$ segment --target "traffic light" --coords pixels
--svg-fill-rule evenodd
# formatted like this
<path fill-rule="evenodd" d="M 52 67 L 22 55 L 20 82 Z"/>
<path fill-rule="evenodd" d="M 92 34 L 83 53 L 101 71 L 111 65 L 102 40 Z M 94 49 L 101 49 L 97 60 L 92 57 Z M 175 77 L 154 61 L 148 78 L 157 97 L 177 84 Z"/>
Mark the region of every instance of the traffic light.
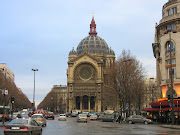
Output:
<path fill-rule="evenodd" d="M 12 95 L 11 100 L 12 105 L 14 103 L 14 99 L 15 99 Z"/>
<path fill-rule="evenodd" d="M 34 102 L 32 102 L 32 107 L 34 107 Z"/>
<path fill-rule="evenodd" d="M 168 102 L 170 102 L 170 98 L 171 99 L 169 94 L 168 97 Z"/>

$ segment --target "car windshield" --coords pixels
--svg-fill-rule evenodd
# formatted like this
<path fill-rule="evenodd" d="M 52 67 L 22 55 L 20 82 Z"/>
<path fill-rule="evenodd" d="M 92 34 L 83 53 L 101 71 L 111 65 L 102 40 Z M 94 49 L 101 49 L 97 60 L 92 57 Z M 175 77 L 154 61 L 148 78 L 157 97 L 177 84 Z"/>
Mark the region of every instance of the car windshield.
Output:
<path fill-rule="evenodd" d="M 42 118 L 42 116 L 40 115 L 33 115 L 32 118 Z"/>
<path fill-rule="evenodd" d="M 28 124 L 28 120 L 22 119 L 15 119 L 10 122 L 8 123 L 11 124 Z"/>
<path fill-rule="evenodd" d="M 87 117 L 87 115 L 85 114 L 79 114 L 79 117 Z"/>

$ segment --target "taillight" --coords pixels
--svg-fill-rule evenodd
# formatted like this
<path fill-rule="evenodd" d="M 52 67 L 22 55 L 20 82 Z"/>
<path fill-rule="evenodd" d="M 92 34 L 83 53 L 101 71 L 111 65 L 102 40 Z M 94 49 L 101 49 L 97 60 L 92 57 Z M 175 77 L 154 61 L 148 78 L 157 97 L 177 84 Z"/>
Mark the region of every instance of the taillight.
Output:
<path fill-rule="evenodd" d="M 28 129 L 28 127 L 22 127 L 19 129 Z"/>
<path fill-rule="evenodd" d="M 80 117 L 77 118 L 80 119 Z"/>
<path fill-rule="evenodd" d="M 53 114 L 52 116 L 54 116 Z"/>
<path fill-rule="evenodd" d="M 10 129 L 10 127 L 4 127 L 4 129 Z"/>
<path fill-rule="evenodd" d="M 41 120 L 42 122 L 44 121 L 42 120 Z"/>

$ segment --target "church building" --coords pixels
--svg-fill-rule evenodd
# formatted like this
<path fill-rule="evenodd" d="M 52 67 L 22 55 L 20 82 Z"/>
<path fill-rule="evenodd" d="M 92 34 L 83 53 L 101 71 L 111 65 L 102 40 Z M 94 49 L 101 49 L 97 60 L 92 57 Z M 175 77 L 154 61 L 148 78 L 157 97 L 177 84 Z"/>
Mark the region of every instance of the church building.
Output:
<path fill-rule="evenodd" d="M 98 36 L 97 35 L 96 28 L 96 24 L 93 16 L 91 21 L 90 28 L 89 36 L 88 36 L 81 40 L 78 46 L 77 46 L 76 50 L 72 49 L 69 53 L 68 63 L 67 76 L 67 88 L 68 92 L 67 105 L 67 111 L 78 110 L 82 111 L 83 112 L 99 112 L 110 109 L 113 110 L 117 110 L 117 96 L 116 92 L 112 87 L 108 86 L 107 71 L 110 67 L 114 65 L 115 61 L 115 54 L 113 50 L 108 46 L 104 39 Z"/>

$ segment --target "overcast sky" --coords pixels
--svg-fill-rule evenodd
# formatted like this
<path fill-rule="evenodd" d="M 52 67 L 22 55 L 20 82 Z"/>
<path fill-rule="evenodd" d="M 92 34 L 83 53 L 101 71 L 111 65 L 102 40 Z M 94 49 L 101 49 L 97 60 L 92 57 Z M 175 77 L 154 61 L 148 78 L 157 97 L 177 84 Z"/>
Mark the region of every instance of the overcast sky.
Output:
<path fill-rule="evenodd" d="M 90 29 L 89 27 L 92 17 L 92 12 L 96 12 L 94 16 L 97 27 L 98 36 L 104 39 L 107 43 L 115 52 L 117 59 L 123 49 L 128 50 L 141 61 L 147 73 L 147 77 L 155 77 L 156 73 L 155 64 L 155 60 L 152 49 L 152 44 L 154 41 L 155 23 L 160 21 L 162 17 L 162 6 L 169 0 L 87 0 L 1 0 L 0 5 L 0 63 L 6 63 L 8 67 L 15 75 L 15 83 L 28 97 L 31 102 L 33 98 L 34 78 L 32 68 L 37 68 L 40 70 L 36 74 L 36 95 L 35 99 L 37 104 L 44 98 L 54 85 L 67 85 L 67 80 L 66 75 L 68 56 L 73 47 L 76 48 L 81 40 L 87 36 Z"/>

